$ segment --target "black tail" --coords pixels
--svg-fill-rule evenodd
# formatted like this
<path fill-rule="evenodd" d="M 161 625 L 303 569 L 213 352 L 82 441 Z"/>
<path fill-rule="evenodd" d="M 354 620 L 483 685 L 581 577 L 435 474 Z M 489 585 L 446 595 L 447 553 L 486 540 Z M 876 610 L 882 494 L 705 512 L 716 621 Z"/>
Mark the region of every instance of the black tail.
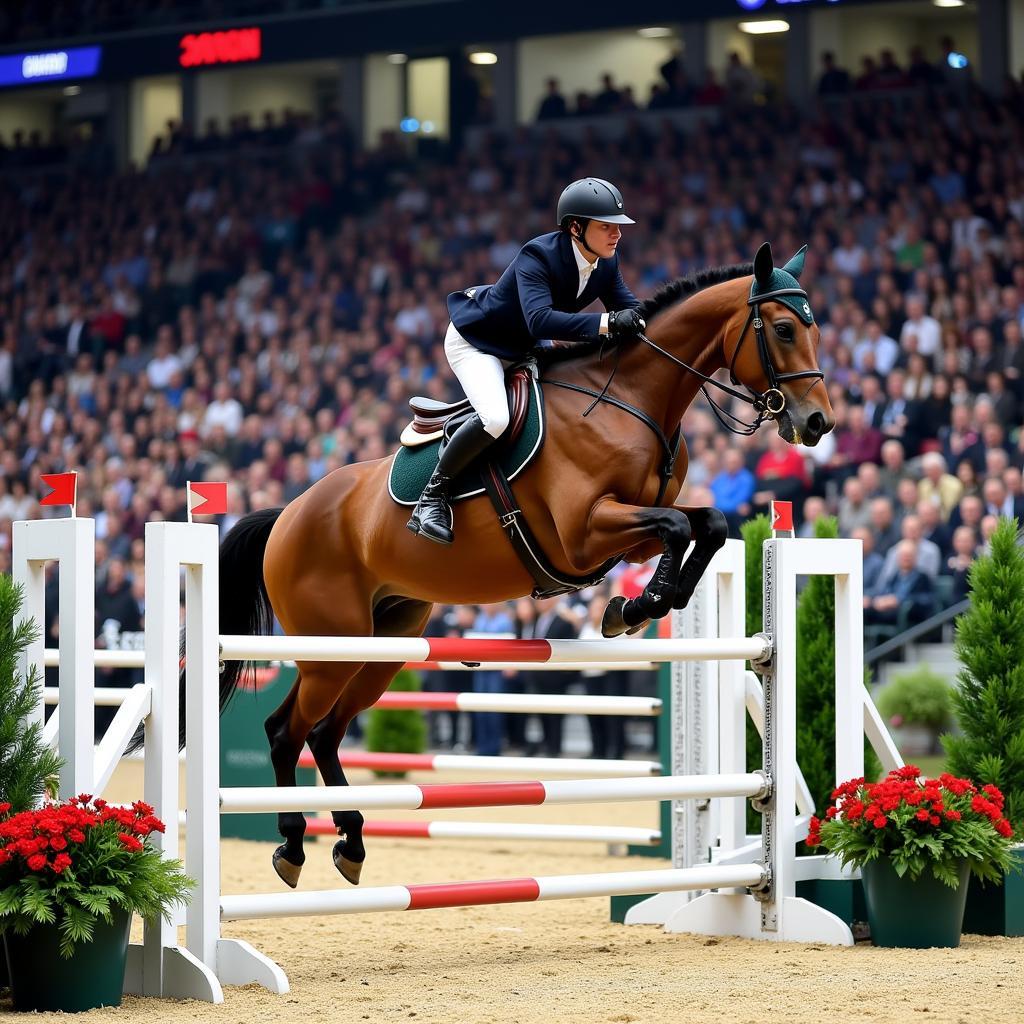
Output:
<path fill-rule="evenodd" d="M 273 614 L 263 574 L 263 559 L 270 534 L 283 509 L 277 508 L 252 512 L 238 521 L 221 542 L 219 557 L 219 634 L 270 635 L 273 627 Z M 232 661 L 224 662 L 219 681 L 219 708 L 224 710 L 243 678 L 252 671 L 252 662 Z M 179 749 L 185 745 L 185 702 L 184 637 L 181 652 L 182 666 L 179 682 L 180 703 L 179 722 Z"/>

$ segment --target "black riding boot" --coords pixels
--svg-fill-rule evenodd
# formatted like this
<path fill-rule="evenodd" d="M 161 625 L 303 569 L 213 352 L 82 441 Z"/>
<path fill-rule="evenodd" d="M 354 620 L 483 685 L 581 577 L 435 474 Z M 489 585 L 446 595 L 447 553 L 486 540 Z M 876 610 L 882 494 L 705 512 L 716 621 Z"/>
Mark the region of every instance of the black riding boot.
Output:
<path fill-rule="evenodd" d="M 437 468 L 426 485 L 407 525 L 409 530 L 441 544 L 450 545 L 453 541 L 453 514 L 449 503 L 451 482 L 479 455 L 495 440 L 485 431 L 479 416 L 473 415 L 459 426 L 441 453 Z"/>

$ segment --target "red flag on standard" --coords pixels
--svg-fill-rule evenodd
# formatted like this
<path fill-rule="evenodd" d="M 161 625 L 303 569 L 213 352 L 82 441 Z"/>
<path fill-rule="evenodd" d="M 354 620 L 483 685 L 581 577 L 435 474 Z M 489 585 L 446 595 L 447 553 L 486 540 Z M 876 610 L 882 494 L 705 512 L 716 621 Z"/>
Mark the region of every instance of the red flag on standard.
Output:
<path fill-rule="evenodd" d="M 77 472 L 56 474 L 41 474 L 41 479 L 44 484 L 53 488 L 51 493 L 40 499 L 40 505 L 45 506 L 74 506 L 76 501 L 76 490 Z"/>
<path fill-rule="evenodd" d="M 227 513 L 227 482 L 194 482 L 189 484 L 188 496 L 189 510 L 194 515 L 218 515 Z"/>
<path fill-rule="evenodd" d="M 791 502 L 785 501 L 772 501 L 771 505 L 772 515 L 772 530 L 779 532 L 794 531 L 793 508 Z"/>

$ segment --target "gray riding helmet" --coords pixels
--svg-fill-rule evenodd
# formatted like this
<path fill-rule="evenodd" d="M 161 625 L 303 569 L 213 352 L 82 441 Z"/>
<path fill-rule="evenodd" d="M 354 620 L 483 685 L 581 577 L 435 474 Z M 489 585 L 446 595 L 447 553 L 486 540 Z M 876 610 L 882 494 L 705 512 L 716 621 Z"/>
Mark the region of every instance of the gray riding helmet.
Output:
<path fill-rule="evenodd" d="M 633 220 L 625 214 L 623 198 L 618 188 L 610 182 L 600 178 L 588 177 L 573 182 L 564 189 L 557 203 L 557 220 L 559 227 L 564 228 L 568 220 L 575 219 L 600 221 L 605 223 L 634 224 Z"/>

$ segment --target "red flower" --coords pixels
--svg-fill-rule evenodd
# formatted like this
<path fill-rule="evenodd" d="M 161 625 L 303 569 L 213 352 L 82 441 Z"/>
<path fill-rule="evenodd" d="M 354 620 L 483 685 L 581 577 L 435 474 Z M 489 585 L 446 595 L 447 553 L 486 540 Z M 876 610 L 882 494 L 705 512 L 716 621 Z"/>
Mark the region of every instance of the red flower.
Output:
<path fill-rule="evenodd" d="M 925 821 L 929 821 L 929 812 L 925 809 L 922 808 L 916 812 L 915 816 L 918 820 Z"/>
<path fill-rule="evenodd" d="M 85 841 L 85 834 L 81 829 L 73 828 L 67 834 L 67 836 L 72 842 L 81 843 Z"/>
<path fill-rule="evenodd" d="M 27 864 L 30 870 L 37 872 L 43 870 L 47 863 L 47 858 L 42 854 L 34 854 L 27 859 Z"/>
<path fill-rule="evenodd" d="M 124 847 L 131 852 L 137 852 L 143 848 L 143 844 L 134 836 L 128 833 L 119 833 L 118 838 Z"/>
<path fill-rule="evenodd" d="M 58 874 L 62 873 L 67 868 L 71 866 L 72 861 L 70 856 L 65 853 L 60 853 L 54 860 L 52 867 L 53 871 Z"/>
<path fill-rule="evenodd" d="M 61 835 L 57 835 L 50 839 L 50 848 L 56 851 L 61 851 L 66 849 L 67 845 L 67 840 Z"/>
<path fill-rule="evenodd" d="M 938 814 L 934 814 L 929 817 L 930 825 L 937 826 L 941 823 L 941 819 Z"/>
<path fill-rule="evenodd" d="M 1004 797 L 1001 791 L 995 785 L 989 784 L 983 787 L 983 792 L 988 795 L 994 804 L 1001 810 L 1004 804 Z"/>
<path fill-rule="evenodd" d="M 885 827 L 887 823 L 887 819 L 883 816 L 879 816 L 874 819 L 873 824 L 876 829 L 880 829 Z"/>
<path fill-rule="evenodd" d="M 954 810 L 945 811 L 945 815 L 948 820 L 959 821 L 962 816 L 960 811 Z"/>
<path fill-rule="evenodd" d="M 11 809 L 12 805 L 8 802 L 2 802 L 0 805 L 0 814 L 7 814 Z"/>
<path fill-rule="evenodd" d="M 1001 836 L 1008 838 L 1013 835 L 1013 829 L 1009 822 L 1004 818 L 1001 818 L 995 822 L 995 827 Z"/>

